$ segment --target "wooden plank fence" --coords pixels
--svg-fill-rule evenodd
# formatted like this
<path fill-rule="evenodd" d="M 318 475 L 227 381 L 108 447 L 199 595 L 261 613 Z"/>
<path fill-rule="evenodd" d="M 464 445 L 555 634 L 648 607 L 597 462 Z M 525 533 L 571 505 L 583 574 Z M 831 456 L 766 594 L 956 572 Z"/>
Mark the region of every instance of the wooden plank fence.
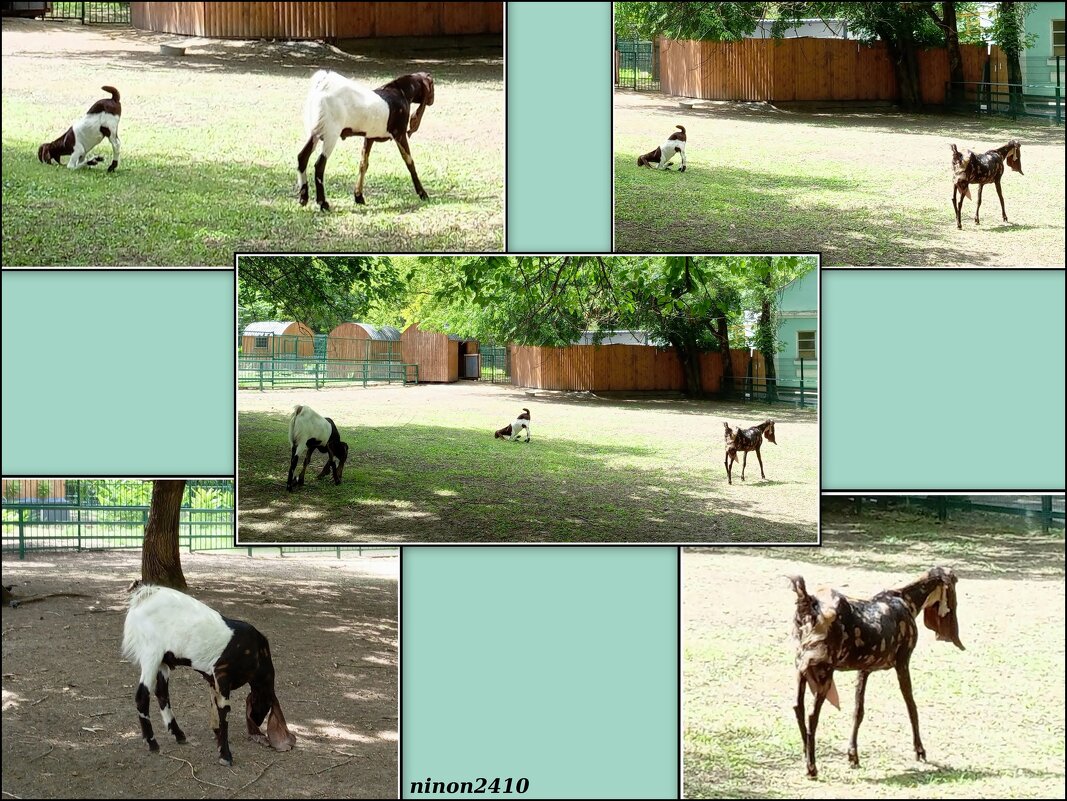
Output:
<path fill-rule="evenodd" d="M 856 41 L 814 38 L 751 40 L 731 42 L 659 40 L 661 89 L 668 94 L 702 99 L 781 102 L 802 101 L 894 101 L 899 95 L 896 78 L 886 47 L 881 43 L 866 45 Z M 927 48 L 918 53 L 923 103 L 936 105 L 945 103 L 949 70 L 947 49 Z M 966 82 L 981 81 L 987 57 L 991 60 L 992 81 L 1007 81 L 1003 54 L 994 46 L 989 56 L 983 45 L 961 45 Z"/>
<path fill-rule="evenodd" d="M 501 33 L 503 29 L 503 2 L 465 2 L 443 3 L 405 2 L 132 2 L 131 19 L 134 28 L 175 34 L 238 39 L 276 38 L 285 39 L 337 39 L 412 36 L 442 36 Z"/>
<path fill-rule="evenodd" d="M 512 384 L 530 388 L 581 391 L 679 391 L 685 390 L 685 380 L 681 365 L 673 349 L 634 345 L 576 345 L 560 348 L 512 345 L 511 350 Z M 704 353 L 699 356 L 704 391 L 712 395 L 722 390 L 722 367 L 720 353 Z M 759 380 L 765 377 L 762 355 L 757 353 L 753 359 L 747 350 L 731 350 L 730 355 L 735 378 L 739 381 L 747 376 L 750 361 L 753 361 L 753 376 Z"/>

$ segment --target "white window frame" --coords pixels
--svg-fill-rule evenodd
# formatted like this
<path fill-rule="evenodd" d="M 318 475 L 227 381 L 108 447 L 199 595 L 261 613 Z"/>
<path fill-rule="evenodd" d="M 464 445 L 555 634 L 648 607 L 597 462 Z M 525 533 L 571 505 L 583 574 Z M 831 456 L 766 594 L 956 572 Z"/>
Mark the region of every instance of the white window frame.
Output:
<path fill-rule="evenodd" d="M 817 358 L 817 347 L 818 343 L 817 330 L 798 330 L 796 333 L 796 360 L 815 361 Z M 812 347 L 808 349 L 801 348 L 801 339 L 802 335 L 811 335 Z M 810 352 L 812 356 L 803 355 L 805 352 Z"/>
<path fill-rule="evenodd" d="M 1064 27 L 1065 19 L 1051 19 L 1050 25 L 1051 58 L 1054 59 L 1057 55 L 1062 57 L 1065 55 L 1064 50 L 1064 37 L 1065 31 Z M 1061 42 L 1058 46 L 1059 50 L 1057 53 L 1056 34 L 1056 27 L 1058 23 L 1060 27 L 1060 34 Z"/>

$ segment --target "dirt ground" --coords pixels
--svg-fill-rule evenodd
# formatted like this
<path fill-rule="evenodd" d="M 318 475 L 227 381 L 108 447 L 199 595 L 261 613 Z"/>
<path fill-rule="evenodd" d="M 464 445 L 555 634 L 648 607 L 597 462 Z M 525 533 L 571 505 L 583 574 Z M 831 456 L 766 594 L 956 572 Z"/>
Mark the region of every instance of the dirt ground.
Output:
<path fill-rule="evenodd" d="M 614 130 L 616 201 L 616 249 L 631 252 L 745 251 L 762 242 L 780 252 L 822 252 L 824 266 L 1020 266 L 1063 267 L 1065 242 L 1064 128 L 1041 120 L 979 119 L 972 115 L 904 114 L 892 111 L 835 111 L 820 113 L 780 109 L 765 103 L 709 103 L 690 110 L 679 107 L 678 98 L 658 93 L 614 92 Z M 985 187 L 980 225 L 973 224 L 975 201 L 965 201 L 962 230 L 957 230 L 950 200 L 952 192 L 950 143 L 982 152 L 1014 138 L 1022 141 L 1024 175 L 1008 170 L 1002 183 L 1009 223 L 1003 223 L 994 187 Z M 682 174 L 636 168 L 636 156 L 660 144 L 676 125 L 686 125 L 688 170 Z M 650 225 L 668 211 L 672 225 Z"/>
<path fill-rule="evenodd" d="M 1020 797 L 1064 797 L 1064 532 L 1042 534 L 1001 515 L 966 515 L 943 525 L 927 520 L 831 517 L 823 513 L 823 545 L 820 549 L 686 550 L 683 556 L 684 785 L 686 797 L 783 798 Z M 801 574 L 811 589 L 824 583 L 860 597 L 903 584 L 936 564 L 953 568 L 960 578 L 957 587 L 962 652 L 920 625 L 919 642 L 910 664 L 927 764 L 915 762 L 907 713 L 893 671 L 872 674 L 867 691 L 866 712 L 859 736 L 860 769 L 849 769 L 846 751 L 854 705 L 855 673 L 837 673 L 842 710 L 825 705 L 817 730 L 818 781 L 806 778 L 800 737 L 792 708 L 795 699 L 794 644 L 790 637 L 795 597 L 785 575 Z"/>
<path fill-rule="evenodd" d="M 277 673 L 277 692 L 289 726 L 298 739 L 293 751 L 279 753 L 250 741 L 244 731 L 243 710 L 247 688 L 236 690 L 230 737 L 235 763 L 232 769 L 218 765 L 205 684 L 197 672 L 179 668 L 171 676 L 171 704 L 189 742 L 181 747 L 166 733 L 153 700 L 152 721 L 162 751 L 151 755 L 141 739 L 133 698 L 139 671 L 120 657 L 125 587 L 140 574 L 140 551 L 35 556 L 24 561 L 3 558 L 3 582 L 21 597 L 60 592 L 85 594 L 86 598 L 56 597 L 3 612 L 3 793 L 4 797 L 101 798 L 263 798 L 396 798 L 398 761 L 397 556 L 325 558 L 182 554 L 182 564 L 193 594 L 227 616 L 250 621 L 268 637 Z"/>
<path fill-rule="evenodd" d="M 619 396 L 547 392 L 473 382 L 452 384 L 239 392 L 239 541 L 479 542 L 815 542 L 818 503 L 817 415 L 788 405 L 737 404 L 645 395 Z M 313 479 L 326 457 L 314 457 L 304 486 L 291 494 L 284 491 L 288 465 L 287 418 L 296 404 L 308 404 L 336 422 L 350 450 L 341 486 Z M 776 420 L 777 444 L 762 448 L 767 480 L 761 479 L 756 458 L 750 457 L 745 482 L 740 482 L 738 465 L 732 487 L 726 481 L 722 422 L 755 424 L 769 417 Z M 532 409 L 530 445 L 494 440 L 493 431 L 510 422 L 523 406 Z"/>

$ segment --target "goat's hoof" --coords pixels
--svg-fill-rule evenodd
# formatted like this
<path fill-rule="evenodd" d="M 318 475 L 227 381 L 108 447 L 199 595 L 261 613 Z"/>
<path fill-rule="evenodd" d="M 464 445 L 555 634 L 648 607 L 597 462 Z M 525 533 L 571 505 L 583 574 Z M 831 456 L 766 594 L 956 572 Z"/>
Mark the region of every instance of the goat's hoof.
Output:
<path fill-rule="evenodd" d="M 429 198 L 428 193 L 424 191 L 420 191 L 418 194 L 421 200 L 428 200 Z"/>
<path fill-rule="evenodd" d="M 183 735 L 185 734 L 175 735 L 176 744 L 183 745 L 187 744 L 187 738 Z"/>
<path fill-rule="evenodd" d="M 361 205 L 365 205 L 365 199 L 362 193 L 355 193 L 354 196 L 355 203 Z"/>
<path fill-rule="evenodd" d="M 860 764 L 858 754 L 854 753 L 849 753 L 848 755 L 849 763 L 851 768 L 859 768 Z"/>
<path fill-rule="evenodd" d="M 220 757 L 218 761 L 220 765 L 228 767 L 233 767 L 233 758 Z"/>
<path fill-rule="evenodd" d="M 321 211 L 326 212 L 330 211 L 330 207 L 329 203 L 325 201 L 321 201 L 319 204 Z"/>
<path fill-rule="evenodd" d="M 916 752 L 916 761 L 926 762 L 926 753 L 924 749 L 921 749 Z"/>
<path fill-rule="evenodd" d="M 153 740 L 149 740 L 147 744 L 150 752 L 154 753 L 160 751 L 157 741 Z"/>
<path fill-rule="evenodd" d="M 683 174 L 686 170 L 686 166 L 682 166 L 679 170 L 679 172 L 683 172 Z"/>
<path fill-rule="evenodd" d="M 818 775 L 817 768 L 814 766 L 808 766 L 807 771 L 807 776 L 812 779 L 816 779 Z"/>
<path fill-rule="evenodd" d="M 118 163 L 113 161 L 109 166 L 107 170 L 108 174 L 113 172 L 117 169 Z"/>
<path fill-rule="evenodd" d="M 962 230 L 962 225 L 960 224 L 957 225 L 958 230 Z"/>
<path fill-rule="evenodd" d="M 300 196 L 298 199 L 299 205 L 302 207 L 307 206 L 309 198 L 306 196 Z"/>

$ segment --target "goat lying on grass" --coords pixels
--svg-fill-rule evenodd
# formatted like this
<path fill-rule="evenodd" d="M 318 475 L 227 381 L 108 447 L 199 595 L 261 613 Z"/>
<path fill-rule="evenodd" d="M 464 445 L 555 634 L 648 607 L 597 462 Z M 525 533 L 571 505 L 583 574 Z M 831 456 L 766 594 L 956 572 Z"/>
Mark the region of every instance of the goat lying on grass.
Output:
<path fill-rule="evenodd" d="M 525 442 L 530 442 L 530 422 L 531 418 L 529 409 L 523 408 L 521 413 L 514 422 L 498 430 L 494 433 L 494 437 L 500 439 L 506 438 L 510 440 L 517 440 L 523 430 L 526 432 L 526 437 Z"/>
<path fill-rule="evenodd" d="M 957 229 L 962 229 L 961 211 L 964 198 L 971 198 L 970 184 L 978 184 L 978 194 L 974 222 L 980 225 L 979 216 L 983 185 L 994 183 L 1002 209 L 1002 220 L 1008 222 L 1001 187 L 1005 161 L 1009 167 L 1020 174 L 1024 174 L 1021 165 L 1021 144 L 1013 139 L 1003 146 L 983 153 L 974 153 L 968 149 L 962 155 L 954 144 L 950 145 L 952 152 L 952 164 L 954 179 L 952 202 L 957 221 Z"/>
<path fill-rule="evenodd" d="M 59 138 L 39 146 L 38 157 L 42 163 L 61 165 L 61 156 L 70 156 L 66 167 L 75 170 L 83 166 L 93 166 L 103 161 L 102 155 L 87 159 L 86 155 L 106 137 L 111 144 L 113 160 L 106 172 L 112 172 L 117 168 L 119 161 L 120 144 L 118 129 L 121 113 L 120 93 L 115 87 L 103 86 L 103 91 L 108 92 L 112 97 L 96 101 L 82 117 L 77 120 Z"/>
<path fill-rule="evenodd" d="M 884 590 L 868 600 L 852 599 L 834 590 L 809 594 L 801 576 L 790 577 L 797 598 L 793 632 L 797 640 L 797 700 L 794 709 L 804 745 L 808 776 L 816 777 L 815 732 L 824 699 L 840 709 L 839 698 L 833 676 L 835 670 L 859 671 L 853 727 L 848 753 L 851 767 L 859 767 L 857 744 L 858 730 L 864 715 L 864 694 L 869 673 L 880 670 L 895 668 L 911 723 L 916 760 L 926 761 L 926 753 L 920 739 L 917 710 L 912 691 L 909 662 L 919 636 L 915 618 L 922 610 L 925 625 L 936 633 L 937 639 L 951 642 L 964 651 L 959 639 L 955 585 L 958 579 L 948 568 L 935 567 L 916 580 L 898 589 Z M 807 686 L 815 697 L 811 714 L 805 726 L 804 694 Z"/>
<path fill-rule="evenodd" d="M 681 132 L 672 133 L 662 145 L 651 151 L 638 157 L 637 165 L 652 167 L 654 163 L 657 169 L 669 169 L 668 163 L 678 153 L 681 157 L 681 166 L 678 172 L 686 172 L 686 157 L 685 153 L 686 143 L 686 132 L 684 126 L 676 125 L 675 127 Z"/>
<path fill-rule="evenodd" d="M 250 690 L 245 706 L 247 729 L 252 739 L 280 751 L 290 750 L 297 740 L 289 731 L 275 692 L 275 674 L 268 641 L 258 630 L 246 622 L 229 619 L 192 597 L 176 590 L 137 582 L 130 586 L 122 646 L 123 655 L 140 666 L 140 679 L 135 698 L 143 738 L 152 752 L 160 750 L 149 718 L 150 694 L 155 694 L 167 729 L 181 745 L 187 741 L 170 708 L 168 680 L 171 670 L 178 666 L 189 666 L 201 673 L 211 688 L 213 730 L 215 734 L 220 764 L 232 766 L 233 757 L 229 747 L 227 718 L 231 692 L 248 683 Z M 269 715 L 266 735 L 259 729 Z"/>
<path fill-rule="evenodd" d="M 289 438 L 291 449 L 291 457 L 287 480 L 287 490 L 291 492 L 295 486 L 303 486 L 305 473 L 313 454 L 316 450 L 327 453 L 327 463 L 317 478 L 321 479 L 331 472 L 335 484 L 339 486 L 348 454 L 348 445 L 341 440 L 336 426 L 331 418 L 324 418 L 308 406 L 297 405 L 294 409 L 289 421 Z M 294 478 L 296 468 L 301 456 L 304 460 L 298 478 Z"/>
<path fill-rule="evenodd" d="M 300 205 L 307 205 L 308 199 L 307 163 L 318 142 L 322 143 L 321 153 L 315 164 L 316 201 L 322 211 L 328 211 L 330 207 L 324 194 L 324 173 L 326 162 L 339 140 L 354 136 L 365 137 L 359 176 L 354 192 L 356 204 L 364 204 L 363 185 L 373 143 L 394 140 L 409 171 L 417 194 L 423 201 L 429 198 L 420 181 L 411 155 L 408 136 L 418 131 L 425 108 L 434 103 L 434 82 L 429 73 L 421 72 L 402 76 L 375 90 L 330 71 L 318 71 L 313 75 L 304 113 L 307 141 L 298 155 L 298 188 Z M 410 114 L 411 105 L 416 103 L 420 105 L 414 116 Z"/>
<path fill-rule="evenodd" d="M 728 422 L 724 422 L 726 451 L 725 458 L 725 465 L 728 476 L 728 483 L 732 484 L 732 464 L 736 462 L 738 450 L 743 453 L 743 461 L 741 479 L 744 480 L 744 472 L 747 465 L 747 453 L 755 450 L 761 471 L 761 478 L 766 478 L 764 472 L 760 450 L 764 438 L 776 445 L 773 420 L 768 420 L 758 425 L 744 430 L 740 428 L 731 429 Z"/>

